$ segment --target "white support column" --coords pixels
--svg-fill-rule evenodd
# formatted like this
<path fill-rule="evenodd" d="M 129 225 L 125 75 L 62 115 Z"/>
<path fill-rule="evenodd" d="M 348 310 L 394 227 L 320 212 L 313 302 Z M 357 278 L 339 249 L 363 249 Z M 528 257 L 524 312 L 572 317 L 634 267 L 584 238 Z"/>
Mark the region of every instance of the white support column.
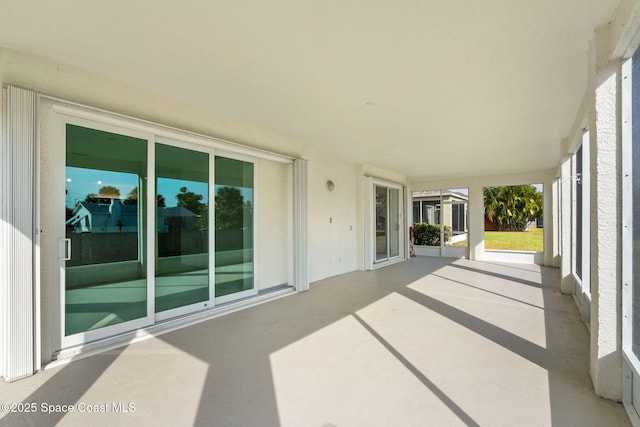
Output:
<path fill-rule="evenodd" d="M 471 260 L 482 260 L 484 253 L 484 197 L 483 186 L 475 184 L 469 186 L 469 256 Z"/>
<path fill-rule="evenodd" d="M 543 265 L 548 266 L 555 266 L 556 247 L 554 243 L 554 235 L 556 227 L 555 210 L 557 199 L 555 196 L 555 184 L 553 180 L 549 178 L 543 182 L 543 206 L 549 207 L 547 209 L 543 209 L 543 228 L 544 226 L 543 240 L 544 256 Z"/>
<path fill-rule="evenodd" d="M 0 283 L 0 300 L 2 317 L 0 324 L 2 330 L 2 374 L 8 382 L 32 375 L 37 368 L 37 348 L 35 344 L 36 328 L 34 304 L 35 286 L 34 278 L 37 274 L 37 265 L 33 260 L 37 259 L 35 201 L 37 196 L 36 173 L 36 96 L 33 92 L 8 86 L 3 92 L 4 96 L 3 136 L 2 141 L 2 213 L 1 242 L 6 251 L 3 260 Z"/>
<path fill-rule="evenodd" d="M 552 189 L 551 187 L 552 195 L 552 203 L 551 207 L 552 211 L 552 217 L 553 229 L 551 235 L 551 241 L 552 253 L 550 257 L 552 261 L 550 265 L 554 267 L 559 267 L 560 257 L 559 240 L 560 218 L 559 211 L 560 207 L 559 188 L 559 184 L 560 180 L 556 178 L 552 182 Z"/>
<path fill-rule="evenodd" d="M 621 61 L 610 59 L 610 29 L 607 27 L 596 32 L 595 47 L 591 80 L 594 96 L 589 122 L 590 136 L 590 204 L 590 238 L 591 318 L 590 372 L 596 393 L 603 397 L 616 400 L 621 399 L 621 307 L 620 303 L 621 287 L 621 214 L 620 157 L 621 147 L 620 116 Z"/>
<path fill-rule="evenodd" d="M 308 252 L 307 247 L 308 243 L 307 232 L 307 168 L 308 164 L 307 160 L 301 159 L 295 159 L 293 166 L 293 215 L 294 227 L 293 231 L 294 251 L 294 286 L 298 292 L 309 291 L 308 268 Z"/>
<path fill-rule="evenodd" d="M 572 253 L 573 229 L 572 222 L 573 214 L 572 209 L 573 205 L 572 200 L 572 188 L 573 184 L 572 171 L 572 161 L 571 157 L 565 157 L 562 162 L 561 169 L 561 175 L 559 181 L 560 202 L 559 211 L 559 217 L 560 225 L 559 236 L 561 260 L 560 268 L 561 278 L 561 292 L 565 294 L 572 294 L 574 286 L 574 280 L 572 274 Z"/>

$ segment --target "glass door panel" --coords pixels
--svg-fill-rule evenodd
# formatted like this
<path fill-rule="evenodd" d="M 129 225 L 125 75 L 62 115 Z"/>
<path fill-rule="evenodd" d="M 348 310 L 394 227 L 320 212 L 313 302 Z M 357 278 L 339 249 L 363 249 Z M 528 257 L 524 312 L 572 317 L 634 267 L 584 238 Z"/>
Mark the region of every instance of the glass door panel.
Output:
<path fill-rule="evenodd" d="M 388 258 L 387 252 L 388 240 L 387 228 L 388 220 L 388 207 L 387 188 L 375 185 L 375 210 L 376 214 L 375 225 L 375 261 L 378 262 Z"/>
<path fill-rule="evenodd" d="M 233 296 L 238 297 L 256 292 L 254 284 L 254 178 L 254 166 L 251 162 L 216 156 L 215 161 L 215 199 L 214 203 L 215 233 L 215 297 Z"/>
<path fill-rule="evenodd" d="M 69 336 L 145 317 L 147 312 L 146 249 L 144 227 L 145 212 L 141 206 L 129 203 L 125 195 L 146 193 L 145 180 L 147 173 L 147 140 L 66 124 L 66 187 L 65 196 L 66 240 L 64 282 L 64 335 Z"/>
<path fill-rule="evenodd" d="M 458 188 L 456 189 L 445 189 L 441 191 L 442 204 L 441 205 L 441 222 L 440 226 L 441 238 L 441 255 L 447 257 L 468 257 L 468 188 Z"/>
<path fill-rule="evenodd" d="M 399 235 L 400 231 L 399 204 L 399 189 L 390 188 L 388 189 L 389 195 L 389 220 L 388 224 L 389 246 L 389 250 L 388 257 L 391 258 L 399 256 L 400 250 L 400 239 Z"/>
<path fill-rule="evenodd" d="M 207 301 L 210 299 L 209 262 L 209 154 L 202 152 L 156 143 L 156 246 L 155 309 L 156 313 Z"/>

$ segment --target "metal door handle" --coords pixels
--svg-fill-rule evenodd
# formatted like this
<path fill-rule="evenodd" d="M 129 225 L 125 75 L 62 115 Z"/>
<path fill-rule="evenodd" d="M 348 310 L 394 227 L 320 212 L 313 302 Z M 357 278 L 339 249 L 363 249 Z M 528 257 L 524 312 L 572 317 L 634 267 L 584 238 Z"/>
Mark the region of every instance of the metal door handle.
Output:
<path fill-rule="evenodd" d="M 61 243 L 62 241 L 64 245 L 64 248 L 62 248 L 63 254 L 62 258 L 59 260 L 63 261 L 67 261 L 71 259 L 71 239 L 69 238 L 64 238 L 66 239 L 61 239 Z"/>

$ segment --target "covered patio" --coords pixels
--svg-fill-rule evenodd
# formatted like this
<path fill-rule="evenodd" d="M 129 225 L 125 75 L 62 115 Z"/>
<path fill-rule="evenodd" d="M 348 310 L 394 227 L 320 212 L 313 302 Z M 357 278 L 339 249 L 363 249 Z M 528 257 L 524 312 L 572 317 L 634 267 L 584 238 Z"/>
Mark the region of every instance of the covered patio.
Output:
<path fill-rule="evenodd" d="M 312 283 L 310 292 L 295 294 L 52 369 L 11 384 L 0 382 L 0 402 L 35 404 L 35 413 L 7 412 L 3 406 L 0 425 L 124 425 L 318 426 L 427 425 L 579 425 L 583 426 L 630 425 L 622 405 L 596 396 L 589 376 L 589 333 L 571 297 L 560 293 L 560 271 L 548 267 L 420 257 L 378 270 L 351 272 Z"/>

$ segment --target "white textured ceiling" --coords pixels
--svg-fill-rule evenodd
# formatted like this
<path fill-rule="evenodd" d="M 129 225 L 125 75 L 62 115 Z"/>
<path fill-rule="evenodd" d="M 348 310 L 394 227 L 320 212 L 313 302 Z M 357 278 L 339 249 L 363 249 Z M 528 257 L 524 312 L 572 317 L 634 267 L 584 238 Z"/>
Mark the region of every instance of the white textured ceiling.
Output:
<path fill-rule="evenodd" d="M 415 178 L 482 175 L 554 168 L 560 158 L 560 140 L 568 135 L 586 87 L 588 43 L 594 29 L 610 21 L 620 0 L 334 0 L 316 1 L 286 0 L 257 1 L 229 0 L 112 0 L 108 1 L 60 0 L 52 1 L 0 0 L 0 45 L 69 64 L 206 109 L 215 114 L 300 141 L 307 146 L 340 156 L 348 160 L 375 165 Z"/>

